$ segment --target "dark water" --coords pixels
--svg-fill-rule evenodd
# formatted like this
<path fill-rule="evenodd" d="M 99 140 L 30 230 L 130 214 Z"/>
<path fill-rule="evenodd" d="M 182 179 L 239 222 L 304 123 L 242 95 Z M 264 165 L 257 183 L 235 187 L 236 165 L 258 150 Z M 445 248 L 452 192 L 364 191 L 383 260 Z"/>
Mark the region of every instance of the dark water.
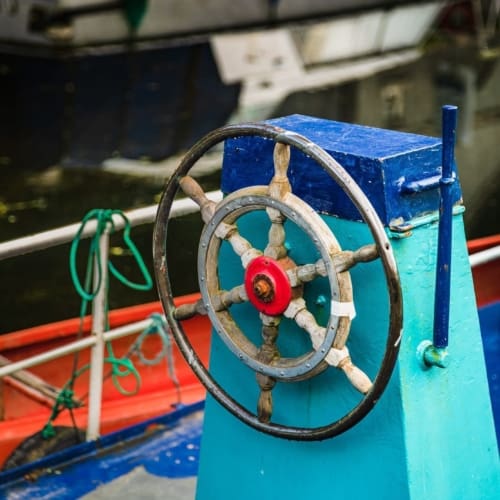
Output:
<path fill-rule="evenodd" d="M 95 208 L 118 208 L 124 211 L 157 203 L 163 187 L 161 183 L 107 173 L 99 170 L 54 169 L 49 172 L 39 173 L 9 173 L 1 177 L 2 193 L 0 199 L 0 235 L 4 241 L 67 224 L 79 222 L 88 211 Z M 70 243 L 29 255 L 11 258 L 1 262 L 1 273 L 0 292 L 2 308 L 0 319 L 0 333 L 11 331 L 52 321 L 78 316 L 80 308 L 80 299 L 73 287 L 69 269 L 69 255 Z M 174 270 L 174 294 L 181 294 L 196 291 L 195 260 L 199 232 L 202 225 L 199 213 L 170 221 L 169 230 L 172 236 L 170 252 L 175 255 L 176 263 Z M 119 234 L 112 235 L 110 243 L 112 263 L 126 276 L 134 282 L 144 282 L 137 265 Z M 132 290 L 110 277 L 109 299 L 111 308 L 157 300 L 156 290 L 145 292 Z M 152 224 L 134 227 L 131 235 L 143 258 L 149 271 L 153 276 L 152 253 Z M 78 267 L 80 279 L 83 283 L 88 249 L 88 240 L 82 240 L 78 253 Z M 218 183 L 218 175 L 205 179 L 206 190 L 213 189 Z"/>

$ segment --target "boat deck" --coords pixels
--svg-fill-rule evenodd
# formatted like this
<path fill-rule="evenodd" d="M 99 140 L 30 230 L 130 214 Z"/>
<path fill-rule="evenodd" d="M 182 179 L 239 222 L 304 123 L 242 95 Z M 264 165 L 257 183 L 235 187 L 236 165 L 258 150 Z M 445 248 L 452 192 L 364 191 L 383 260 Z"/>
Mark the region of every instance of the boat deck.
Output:
<path fill-rule="evenodd" d="M 169 478 L 159 477 L 146 471 L 143 467 L 138 467 L 127 474 L 114 480 L 110 483 L 102 486 L 93 492 L 83 496 L 81 500 L 122 500 L 125 498 L 147 498 L 153 500 L 159 499 L 180 500 L 195 499 L 196 478 L 192 477 L 186 478 Z"/>
<path fill-rule="evenodd" d="M 17 469 L 0 473 L 0 498 L 30 499 L 35 498 L 82 499 L 93 500 L 98 499 L 147 498 L 194 499 L 203 417 L 203 402 L 188 406 L 184 406 L 172 413 L 102 438 L 94 443 L 83 443 L 59 453 Z M 58 478 L 55 483 L 54 476 Z"/>

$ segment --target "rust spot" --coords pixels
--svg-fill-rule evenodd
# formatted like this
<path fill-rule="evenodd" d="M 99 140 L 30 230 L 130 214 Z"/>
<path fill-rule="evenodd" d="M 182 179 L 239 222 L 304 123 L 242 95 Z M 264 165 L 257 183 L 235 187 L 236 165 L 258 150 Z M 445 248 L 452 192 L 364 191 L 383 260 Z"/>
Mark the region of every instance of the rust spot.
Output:
<path fill-rule="evenodd" d="M 275 293 L 273 285 L 271 281 L 267 276 L 262 274 L 258 274 L 255 278 L 253 282 L 253 289 L 256 296 L 262 301 L 266 303 L 270 302 L 273 300 Z"/>

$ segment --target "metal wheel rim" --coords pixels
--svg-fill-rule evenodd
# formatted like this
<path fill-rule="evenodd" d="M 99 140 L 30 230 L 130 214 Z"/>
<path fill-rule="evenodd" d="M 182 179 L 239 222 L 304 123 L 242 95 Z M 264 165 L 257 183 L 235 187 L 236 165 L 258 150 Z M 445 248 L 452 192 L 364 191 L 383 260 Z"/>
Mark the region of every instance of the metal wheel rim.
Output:
<path fill-rule="evenodd" d="M 369 200 L 356 183 L 340 164 L 321 148 L 301 135 L 269 124 L 249 123 L 250 124 L 230 125 L 214 130 L 195 144 L 184 157 L 179 166 L 167 183 L 159 204 L 153 235 L 153 255 L 158 291 L 169 325 L 183 355 L 199 379 L 216 400 L 231 413 L 255 429 L 275 436 L 298 441 L 308 441 L 321 440 L 341 434 L 355 425 L 371 411 L 387 386 L 395 365 L 401 342 L 403 313 L 402 306 L 402 295 L 397 268 L 391 246 L 382 224 Z M 189 172 L 192 166 L 211 148 L 224 140 L 244 136 L 256 136 L 293 146 L 315 160 L 343 190 L 356 207 L 370 230 L 382 262 L 389 296 L 389 328 L 385 352 L 372 388 L 352 410 L 341 418 L 324 426 L 313 428 L 294 427 L 277 424 L 260 422 L 255 414 L 249 411 L 232 398 L 212 377 L 199 358 L 186 336 L 181 325 L 173 316 L 174 305 L 172 291 L 166 265 L 166 240 L 168 225 L 168 218 L 175 195 L 178 189 L 178 180 Z"/>

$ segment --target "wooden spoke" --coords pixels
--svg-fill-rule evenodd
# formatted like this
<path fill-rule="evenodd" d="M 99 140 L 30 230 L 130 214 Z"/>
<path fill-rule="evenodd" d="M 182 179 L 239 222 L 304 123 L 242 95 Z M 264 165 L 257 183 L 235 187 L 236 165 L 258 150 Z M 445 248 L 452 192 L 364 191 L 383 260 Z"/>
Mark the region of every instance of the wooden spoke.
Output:
<path fill-rule="evenodd" d="M 245 289 L 244 285 L 239 285 L 228 291 L 221 290 L 219 293 L 212 298 L 213 303 L 215 311 L 221 311 L 229 308 L 231 305 L 248 301 L 248 298 Z"/>
<path fill-rule="evenodd" d="M 230 225 L 221 223 L 215 232 L 216 236 L 226 240 L 230 243 L 235 253 L 241 258 L 242 265 L 245 270 L 251 260 L 262 255 L 261 251 L 254 248 L 252 246 L 245 238 L 241 236 L 236 225 L 234 224 Z"/>
<path fill-rule="evenodd" d="M 273 159 L 274 161 L 274 175 L 269 186 L 269 195 L 273 198 L 280 200 L 282 200 L 287 193 L 291 192 L 291 186 L 287 174 L 290 158 L 290 146 L 280 143 L 275 144 Z"/>
<path fill-rule="evenodd" d="M 326 277 L 328 274 L 324 261 L 320 259 L 315 263 L 307 264 L 295 267 L 291 269 L 287 270 L 287 274 L 290 281 L 292 287 L 296 287 L 313 280 L 317 277 Z"/>
<path fill-rule="evenodd" d="M 278 329 L 281 318 L 279 317 L 262 314 L 260 316 L 263 324 L 262 331 L 262 336 L 263 342 L 257 354 L 257 360 L 268 365 L 280 357 L 280 355 L 275 343 L 278 336 Z M 272 390 L 276 383 L 276 378 L 263 374 L 257 372 L 256 375 L 257 382 L 261 391 L 259 396 L 257 408 L 257 415 L 260 422 L 269 422 L 272 414 L 273 408 Z"/>
<path fill-rule="evenodd" d="M 240 235 L 236 224 L 229 224 L 221 222 L 215 231 L 215 235 L 220 238 L 228 241 L 237 255 L 241 258 L 243 267 L 246 268 L 249 262 L 263 253 L 253 247 L 245 238 Z M 203 221 L 207 224 L 209 224 L 216 209 L 217 203 L 209 200 L 201 187 L 196 180 L 189 176 L 185 176 L 180 179 L 179 184 L 184 193 L 199 205 Z"/>
<path fill-rule="evenodd" d="M 208 314 L 203 301 L 201 298 L 197 301 L 192 303 L 182 305 L 175 308 L 173 312 L 173 317 L 179 321 L 189 319 L 197 315 L 204 315 Z"/>
<path fill-rule="evenodd" d="M 377 248 L 375 244 L 370 244 L 359 248 L 355 251 L 342 251 L 333 256 L 332 260 L 336 271 L 340 273 L 348 270 L 359 262 L 369 262 L 374 260 L 379 257 Z"/>
<path fill-rule="evenodd" d="M 341 348 L 330 348 L 324 360 L 329 364 L 343 371 L 350 382 L 360 393 L 365 394 L 371 389 L 373 384 L 365 373 L 352 363 L 347 347 L 345 345 Z M 318 349 L 322 343 L 326 333 L 326 329 L 318 325 L 313 315 L 307 309 L 304 299 L 300 298 L 293 300 L 286 312 L 284 316 L 294 319 L 298 326 L 307 331 L 311 339 L 312 343 L 314 349 Z"/>
<path fill-rule="evenodd" d="M 309 335 L 314 349 L 318 349 L 323 341 L 326 333 L 326 329 L 318 324 L 312 314 L 308 310 L 304 299 L 300 297 L 292 300 L 284 314 L 287 317 L 294 320 L 300 328 L 306 331 Z"/>
<path fill-rule="evenodd" d="M 336 272 L 340 273 L 348 270 L 359 262 L 367 262 L 375 260 L 378 256 L 378 251 L 375 245 L 366 245 L 355 251 L 343 251 L 336 254 L 332 257 L 333 264 Z M 328 274 L 324 261 L 320 259 L 316 263 L 306 264 L 287 270 L 287 274 L 289 278 L 292 287 L 309 282 L 320 276 L 325 278 Z"/>
<path fill-rule="evenodd" d="M 275 146 L 273 155 L 275 172 L 269 186 L 269 193 L 270 197 L 280 200 L 282 200 L 286 194 L 291 192 L 291 186 L 287 174 L 290 158 L 290 146 L 278 142 Z M 284 245 L 285 239 L 285 233 L 283 225 L 286 218 L 279 210 L 267 207 L 266 211 L 272 223 L 269 233 L 269 242 L 264 252 L 265 255 L 276 259 L 283 258 L 288 254 Z"/>
<path fill-rule="evenodd" d="M 284 245 L 285 241 L 285 232 L 283 224 L 286 218 L 277 209 L 267 208 L 266 211 L 272 223 L 269 232 L 269 241 L 264 251 L 264 255 L 277 260 L 287 256 L 287 251 Z"/>
<path fill-rule="evenodd" d="M 248 300 L 244 285 L 239 285 L 228 291 L 221 290 L 212 297 L 213 306 L 215 311 L 221 311 L 230 307 L 231 305 L 244 302 Z M 206 305 L 201 297 L 198 301 L 188 304 L 184 304 L 174 309 L 174 318 L 177 320 L 185 320 L 191 318 L 196 315 L 207 315 Z"/>
<path fill-rule="evenodd" d="M 196 203 L 199 205 L 202 218 L 206 224 L 212 217 L 215 211 L 216 206 L 216 202 L 209 200 L 202 188 L 197 181 L 190 176 L 184 176 L 179 181 L 179 185 L 184 193 Z"/>

